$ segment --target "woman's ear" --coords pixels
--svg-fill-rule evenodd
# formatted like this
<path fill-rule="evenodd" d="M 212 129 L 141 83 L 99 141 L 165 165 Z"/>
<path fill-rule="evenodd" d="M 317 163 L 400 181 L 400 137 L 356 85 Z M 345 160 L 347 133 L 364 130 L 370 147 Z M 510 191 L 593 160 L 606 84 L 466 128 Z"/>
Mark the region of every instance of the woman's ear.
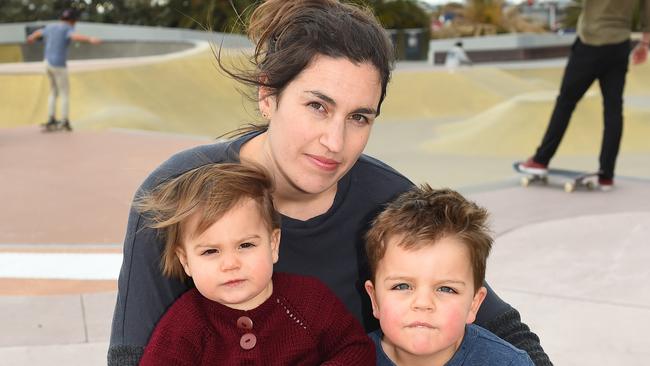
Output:
<path fill-rule="evenodd" d="M 265 120 L 271 120 L 272 114 L 276 108 L 276 103 L 277 97 L 273 94 L 273 90 L 269 87 L 265 86 L 258 86 L 258 107 L 260 112 Z"/>

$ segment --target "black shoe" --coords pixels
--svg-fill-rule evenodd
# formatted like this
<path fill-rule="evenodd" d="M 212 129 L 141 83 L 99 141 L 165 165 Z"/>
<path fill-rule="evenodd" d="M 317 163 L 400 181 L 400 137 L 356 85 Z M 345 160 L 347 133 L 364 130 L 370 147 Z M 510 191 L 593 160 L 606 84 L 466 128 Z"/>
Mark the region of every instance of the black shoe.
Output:
<path fill-rule="evenodd" d="M 71 130 L 72 132 L 72 128 L 68 120 L 67 119 L 61 122 L 60 128 L 70 132 Z"/>
<path fill-rule="evenodd" d="M 51 117 L 48 121 L 47 123 L 43 124 L 44 128 L 48 131 L 52 131 L 57 129 L 58 127 L 58 123 L 55 119 Z"/>

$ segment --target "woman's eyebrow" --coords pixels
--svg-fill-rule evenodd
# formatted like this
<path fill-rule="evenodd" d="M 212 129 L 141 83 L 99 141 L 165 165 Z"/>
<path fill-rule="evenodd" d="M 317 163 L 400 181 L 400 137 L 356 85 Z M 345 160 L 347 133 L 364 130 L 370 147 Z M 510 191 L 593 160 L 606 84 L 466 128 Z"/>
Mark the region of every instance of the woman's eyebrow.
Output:
<path fill-rule="evenodd" d="M 337 104 L 334 99 L 326 95 L 321 92 L 312 90 L 311 90 L 306 91 L 306 92 L 334 106 Z"/>
<path fill-rule="evenodd" d="M 337 104 L 335 100 L 321 92 L 312 90 L 305 91 L 314 96 L 335 107 Z M 368 107 L 361 107 L 351 112 L 355 113 L 377 115 L 377 113 L 376 109 Z"/>
<path fill-rule="evenodd" d="M 364 108 L 360 108 L 353 111 L 352 113 L 366 114 L 377 115 L 377 111 L 375 109 L 366 107 Z"/>

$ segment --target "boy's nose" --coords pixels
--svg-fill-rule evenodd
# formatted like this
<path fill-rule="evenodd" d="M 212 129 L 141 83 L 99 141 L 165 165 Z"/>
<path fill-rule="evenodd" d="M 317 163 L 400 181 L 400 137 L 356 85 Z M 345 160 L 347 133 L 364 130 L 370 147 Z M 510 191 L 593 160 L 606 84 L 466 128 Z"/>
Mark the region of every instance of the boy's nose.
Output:
<path fill-rule="evenodd" d="M 434 311 L 436 307 L 433 299 L 433 295 L 427 292 L 428 293 L 416 293 L 412 305 L 412 309 L 419 311 Z"/>

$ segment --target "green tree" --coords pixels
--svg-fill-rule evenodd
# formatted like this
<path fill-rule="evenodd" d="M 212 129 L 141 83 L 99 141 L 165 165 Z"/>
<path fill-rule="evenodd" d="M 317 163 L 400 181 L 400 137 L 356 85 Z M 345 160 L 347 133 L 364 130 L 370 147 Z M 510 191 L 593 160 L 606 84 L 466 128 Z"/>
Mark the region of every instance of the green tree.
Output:
<path fill-rule="evenodd" d="M 81 21 L 124 24 L 143 25 L 200 29 L 207 28 L 217 31 L 243 31 L 243 18 L 263 0 L 1 0 L 3 5 L 0 14 L 0 22 L 19 22 L 56 19 L 64 8 L 74 8 L 81 12 Z M 373 10 L 384 27 L 393 29 L 414 28 L 429 28 L 429 15 L 413 0 L 349 0 L 349 2 L 366 5 Z"/>
<path fill-rule="evenodd" d="M 474 23 L 494 25 L 500 28 L 502 24 L 503 0 L 471 0 L 468 4 L 466 15 L 467 19 L 473 21 Z"/>
<path fill-rule="evenodd" d="M 351 0 L 347 2 L 363 5 L 369 7 L 374 13 L 385 28 L 392 29 L 421 28 L 429 28 L 430 22 L 430 17 L 424 9 L 415 0 Z"/>
<path fill-rule="evenodd" d="M 562 22 L 563 28 L 570 29 L 576 29 L 578 20 L 582 7 L 582 0 L 577 0 L 575 4 L 570 5 L 566 10 L 565 16 Z"/>

